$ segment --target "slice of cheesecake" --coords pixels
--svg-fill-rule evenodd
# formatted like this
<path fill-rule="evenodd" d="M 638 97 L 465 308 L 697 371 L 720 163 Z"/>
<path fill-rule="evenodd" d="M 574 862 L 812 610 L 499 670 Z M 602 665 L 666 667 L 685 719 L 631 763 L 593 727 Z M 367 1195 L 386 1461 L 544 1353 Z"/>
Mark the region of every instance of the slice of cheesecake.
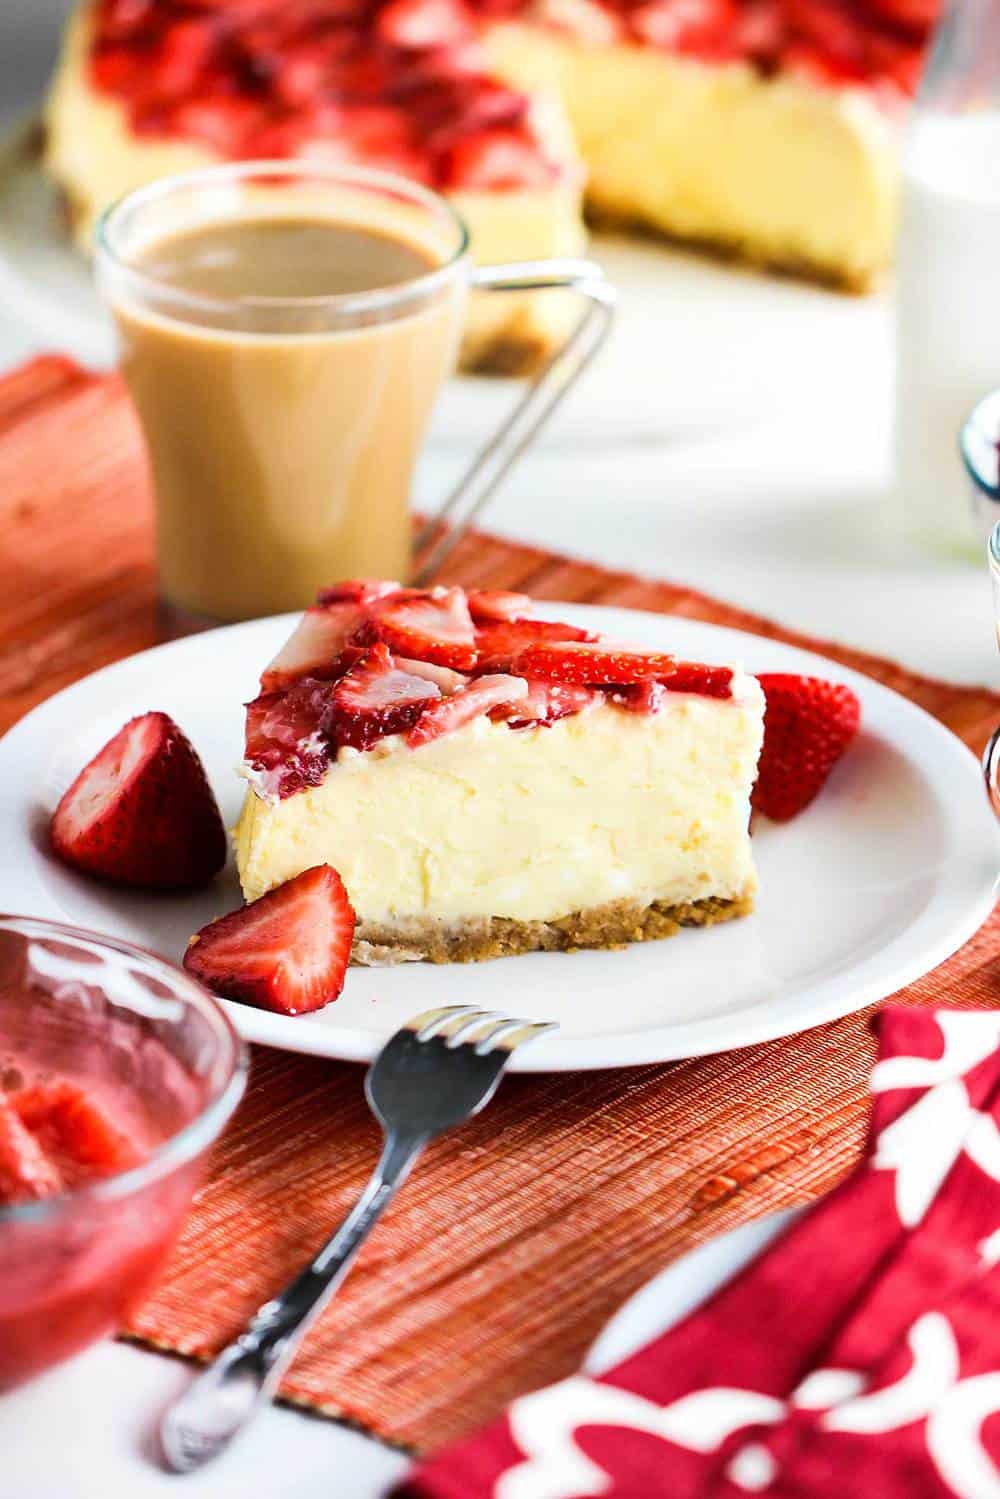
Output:
<path fill-rule="evenodd" d="M 730 668 L 690 662 L 609 642 L 575 626 L 535 620 L 523 596 L 442 588 L 423 592 L 381 584 L 346 584 L 325 594 L 262 675 L 260 696 L 248 707 L 244 774 L 250 784 L 236 834 L 239 875 L 249 901 L 318 863 L 337 868 L 357 915 L 353 960 L 367 964 L 405 960 L 466 961 L 534 950 L 618 946 L 736 917 L 751 910 L 756 884 L 748 831 L 750 797 L 762 740 L 763 696 L 755 679 Z"/>

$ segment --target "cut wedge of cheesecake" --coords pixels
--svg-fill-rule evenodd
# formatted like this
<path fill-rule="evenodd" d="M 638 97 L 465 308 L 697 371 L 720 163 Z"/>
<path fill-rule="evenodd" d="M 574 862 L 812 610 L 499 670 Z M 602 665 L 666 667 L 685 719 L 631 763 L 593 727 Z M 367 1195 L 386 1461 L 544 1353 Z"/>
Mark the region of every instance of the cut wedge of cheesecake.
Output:
<path fill-rule="evenodd" d="M 762 740 L 763 696 L 755 679 L 731 668 L 692 663 L 606 641 L 574 626 L 535 620 L 522 596 L 450 589 L 420 592 L 388 584 L 349 584 L 332 591 L 310 612 L 262 678 L 262 694 L 248 707 L 245 773 L 249 786 L 236 834 L 239 874 L 248 901 L 320 863 L 337 868 L 358 918 L 353 959 L 364 964 L 409 960 L 466 961 L 534 950 L 618 946 L 736 917 L 751 910 L 756 884 L 748 831 L 750 797 Z"/>

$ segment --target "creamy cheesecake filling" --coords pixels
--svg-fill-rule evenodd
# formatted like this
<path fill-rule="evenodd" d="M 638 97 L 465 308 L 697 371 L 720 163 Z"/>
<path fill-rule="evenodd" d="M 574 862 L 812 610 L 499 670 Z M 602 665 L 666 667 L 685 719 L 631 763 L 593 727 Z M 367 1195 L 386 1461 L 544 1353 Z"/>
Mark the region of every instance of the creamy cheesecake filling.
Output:
<path fill-rule="evenodd" d="M 897 187 L 897 125 L 868 89 L 819 87 L 791 75 L 764 76 L 746 62 L 711 64 L 633 45 L 595 45 L 554 30 L 514 23 L 492 29 L 487 42 L 497 74 L 520 87 L 556 91 L 565 106 L 577 145 L 588 167 L 587 204 L 596 217 L 645 226 L 675 238 L 706 243 L 774 267 L 805 270 L 862 290 L 889 261 L 895 224 Z"/>
<path fill-rule="evenodd" d="M 482 717 L 413 751 L 391 738 L 362 753 L 343 748 L 321 784 L 274 802 L 249 790 L 236 834 L 239 872 L 247 899 L 253 899 L 312 865 L 327 861 L 338 869 L 361 921 L 387 928 L 426 919 L 448 924 L 497 917 L 518 922 L 549 922 L 623 901 L 641 909 L 656 901 L 668 905 L 711 899 L 746 901 L 756 886 L 749 840 L 749 799 L 762 738 L 763 698 L 755 679 L 739 676 L 729 701 L 674 693 L 655 714 L 637 714 L 603 703 L 541 728 L 517 730 Z"/>

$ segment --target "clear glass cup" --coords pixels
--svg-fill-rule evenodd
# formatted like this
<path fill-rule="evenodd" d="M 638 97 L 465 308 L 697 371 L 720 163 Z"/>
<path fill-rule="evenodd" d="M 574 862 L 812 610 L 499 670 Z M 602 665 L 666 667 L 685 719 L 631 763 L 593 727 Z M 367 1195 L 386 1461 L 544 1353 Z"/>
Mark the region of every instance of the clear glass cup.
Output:
<path fill-rule="evenodd" d="M 0 1205 L 0 1392 L 61 1361 L 118 1327 L 154 1278 L 185 1217 L 208 1150 L 226 1124 L 242 1094 L 246 1075 L 245 1050 L 220 1005 L 187 974 L 153 955 L 113 939 L 33 918 L 0 915 L 0 1087 L 6 1090 L 35 1082 L 68 1079 L 100 1102 L 143 1143 L 141 1164 L 44 1199 Z"/>
<path fill-rule="evenodd" d="M 346 576 L 412 577 L 415 544 L 420 579 L 435 569 L 595 352 L 609 327 L 615 297 L 600 268 L 587 260 L 551 260 L 496 267 L 473 266 L 465 223 L 445 198 L 405 178 L 360 168 L 278 160 L 229 164 L 159 181 L 125 197 L 103 217 L 98 232 L 95 275 L 120 331 L 122 368 L 145 432 L 157 503 L 157 538 L 162 597 L 181 622 L 198 624 L 258 616 L 307 606 L 320 588 Z M 502 293 L 559 289 L 579 293 L 585 304 L 579 324 L 414 543 L 409 503 L 413 470 L 439 389 L 455 366 L 469 291 Z M 145 266 L 151 247 L 192 228 L 264 217 L 327 220 L 396 236 L 421 249 L 428 269 L 392 286 L 329 296 L 213 297 L 186 291 Z"/>

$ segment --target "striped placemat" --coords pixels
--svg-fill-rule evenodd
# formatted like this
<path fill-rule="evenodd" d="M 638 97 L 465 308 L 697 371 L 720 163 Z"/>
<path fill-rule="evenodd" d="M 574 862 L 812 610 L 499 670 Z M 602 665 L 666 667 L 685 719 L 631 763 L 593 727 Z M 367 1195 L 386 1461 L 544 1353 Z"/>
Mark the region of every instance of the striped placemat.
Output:
<path fill-rule="evenodd" d="M 508 1080 L 487 1113 L 433 1147 L 285 1382 L 286 1398 L 357 1423 L 385 1439 L 423 1451 L 487 1419 L 517 1392 L 568 1373 L 614 1308 L 667 1261 L 722 1230 L 824 1191 L 850 1167 L 860 1143 L 872 1046 L 864 1013 L 790 1039 L 720 1056 L 630 1071 Z M 33 362 L 0 383 L 0 728 L 6 728 L 38 700 L 101 665 L 159 639 L 151 549 L 151 510 L 137 434 L 120 385 L 56 357 Z M 247 1098 L 225 1140 L 161 1285 L 131 1321 L 130 1336 L 183 1354 L 208 1357 L 325 1236 L 359 1191 L 375 1158 L 379 1137 L 362 1099 L 360 1068 L 259 1049 Z M 735 626 L 816 649 L 870 675 L 916 701 L 978 750 L 1000 715 L 1000 696 L 918 677 L 894 664 L 791 632 L 685 587 L 642 579 L 482 534 L 467 537 L 446 568 L 445 579 L 519 589 L 539 597 L 644 608 Z M 988 1006 L 1000 1005 L 1000 919 L 995 915 L 958 955 L 903 993 L 910 1003 Z"/>

